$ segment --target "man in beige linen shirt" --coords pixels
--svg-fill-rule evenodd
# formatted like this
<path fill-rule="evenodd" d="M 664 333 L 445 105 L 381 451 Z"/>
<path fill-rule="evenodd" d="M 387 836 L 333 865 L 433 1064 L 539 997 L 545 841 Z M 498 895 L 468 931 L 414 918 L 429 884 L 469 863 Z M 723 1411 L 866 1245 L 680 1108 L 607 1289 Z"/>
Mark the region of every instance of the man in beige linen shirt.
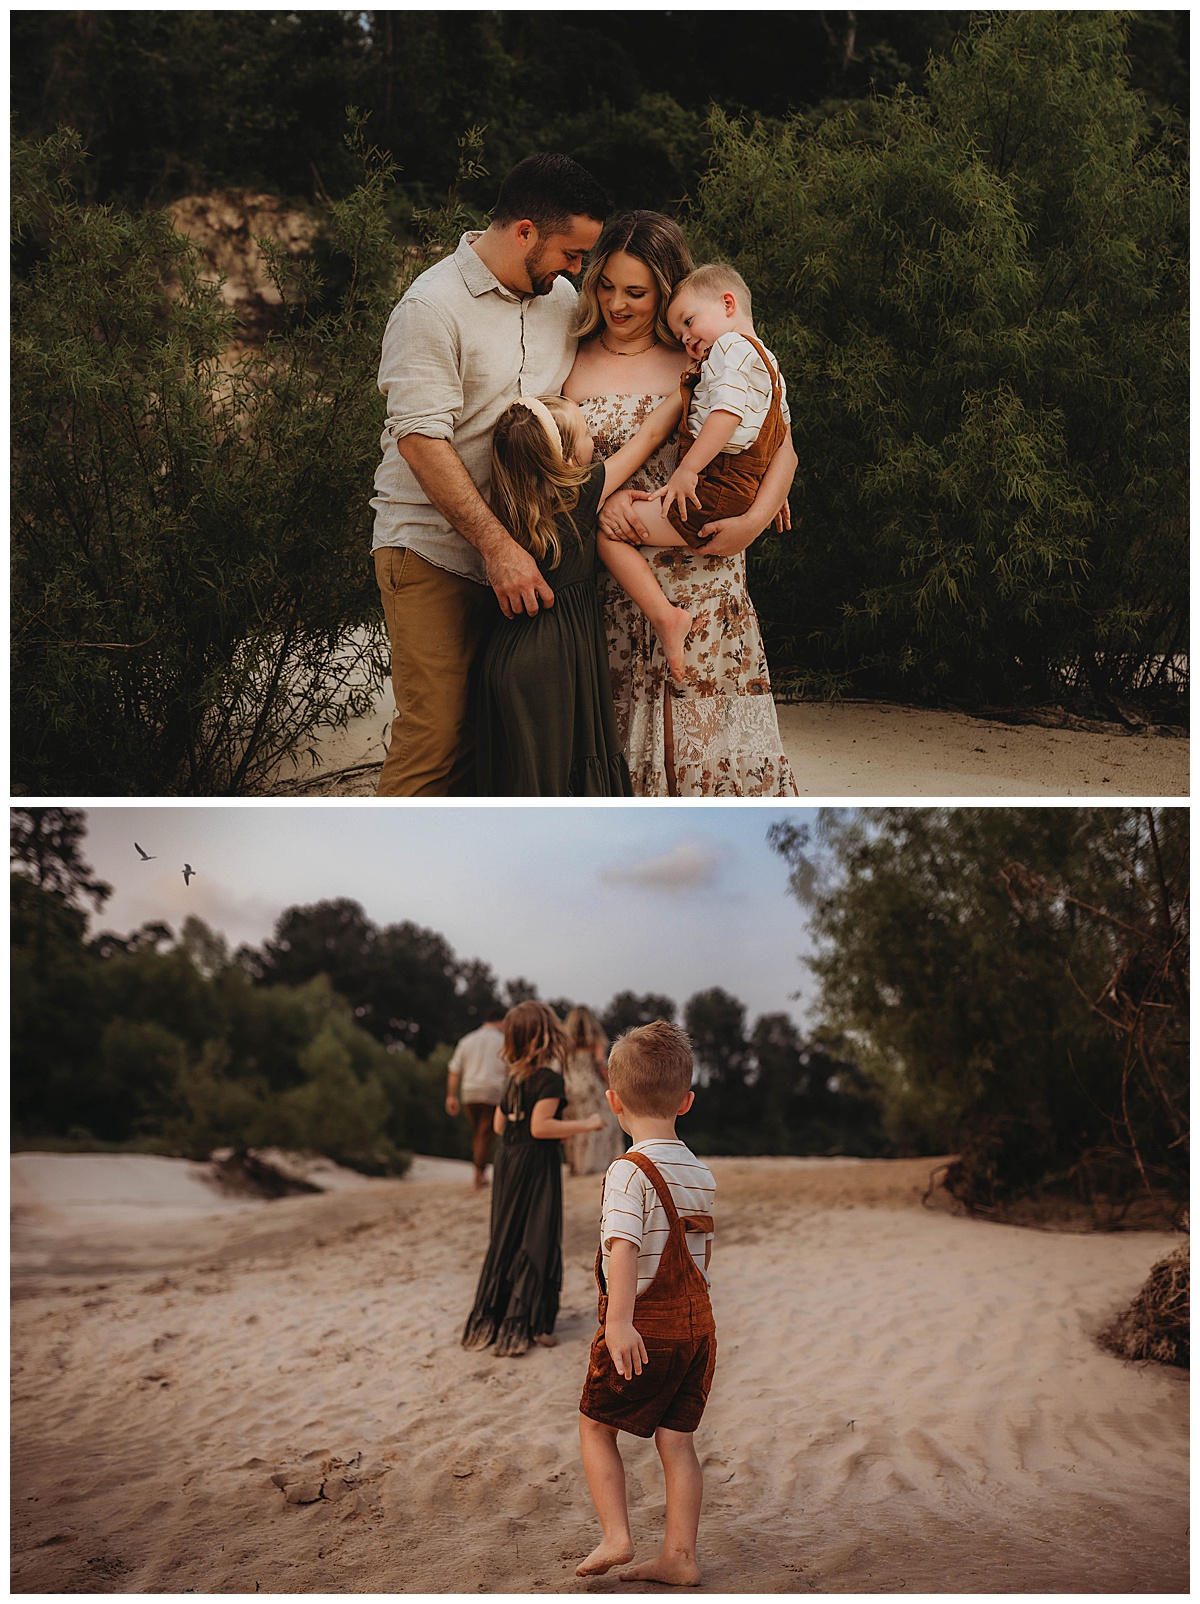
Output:
<path fill-rule="evenodd" d="M 472 790 L 474 741 L 469 704 L 470 668 L 492 603 L 489 584 L 506 617 L 553 605 L 553 593 L 530 554 L 516 543 L 487 506 L 491 427 L 516 396 L 559 392 L 574 359 L 576 291 L 558 275 L 577 273 L 603 226 L 607 200 L 593 178 L 568 156 L 550 153 L 527 158 L 505 176 L 489 228 L 464 235 L 456 251 L 419 276 L 393 311 L 385 332 L 379 384 L 389 403 L 375 488 L 374 560 L 391 643 L 396 715 L 378 789 L 380 795 L 463 795 Z"/>
<path fill-rule="evenodd" d="M 458 1042 L 448 1067 L 445 1107 L 448 1114 L 455 1116 L 464 1108 L 472 1125 L 473 1190 L 480 1190 L 486 1183 L 486 1170 L 494 1140 L 493 1128 L 495 1109 L 502 1101 L 509 1074 L 509 1067 L 503 1055 L 505 1009 L 497 1005 L 486 1012 L 483 1024 Z"/>

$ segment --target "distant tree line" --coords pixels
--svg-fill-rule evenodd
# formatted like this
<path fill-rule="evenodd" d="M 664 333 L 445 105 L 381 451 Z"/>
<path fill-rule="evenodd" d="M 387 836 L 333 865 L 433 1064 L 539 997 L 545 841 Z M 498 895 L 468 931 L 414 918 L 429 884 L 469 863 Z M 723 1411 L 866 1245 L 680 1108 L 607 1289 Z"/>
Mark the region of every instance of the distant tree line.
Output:
<path fill-rule="evenodd" d="M 224 938 L 190 917 L 177 936 L 162 922 L 129 933 L 88 935 L 89 907 L 98 914 L 111 891 L 85 863 L 83 815 L 71 809 L 17 808 L 12 811 L 12 1130 L 15 1141 L 126 1144 L 202 1158 L 215 1148 L 275 1145 L 315 1150 L 372 1172 L 395 1170 L 406 1152 L 469 1156 L 467 1125 L 444 1111 L 446 1068 L 454 1043 L 489 1012 L 538 995 L 537 985 L 520 976 L 501 983 L 486 962 L 459 959 L 442 935 L 409 922 L 379 927 L 349 898 L 286 909 L 267 943 L 230 952 Z M 699 1097 L 683 1125 L 698 1150 L 713 1153 L 875 1152 L 883 1139 L 875 1104 L 860 1073 L 824 1044 L 805 1042 L 787 1014 L 761 1016 L 748 1030 L 745 1007 L 716 987 L 688 999 L 681 1016 L 696 1046 Z M 649 1019 L 678 1017 L 673 999 L 625 991 L 600 1012 L 610 1036 Z M 560 1018 L 579 999 L 548 998 Z"/>
<path fill-rule="evenodd" d="M 618 206 L 674 207 L 703 169 L 708 105 L 772 116 L 906 80 L 920 84 L 929 52 L 946 48 L 967 19 L 963 13 L 869 13 L 851 25 L 846 14 L 745 12 L 733 34 L 716 14 L 659 12 L 331 11 L 148 11 L 24 13 L 12 17 L 13 111 L 18 132 L 36 140 L 65 124 L 78 130 L 93 158 L 86 177 L 88 199 L 138 206 L 164 204 L 180 195 L 224 186 L 254 186 L 301 201 L 344 196 L 356 181 L 341 141 L 348 104 L 369 113 L 372 137 L 400 168 L 398 195 L 407 209 L 438 199 L 455 180 L 455 143 L 467 127 L 485 127 L 492 180 L 469 183 L 464 195 L 482 211 L 491 206 L 495 177 L 533 149 L 567 149 L 596 173 Z M 1177 96 L 1178 39 L 1169 27 L 1145 25 L 1148 67 Z"/>
<path fill-rule="evenodd" d="M 468 126 L 485 127 L 493 177 L 534 149 L 567 149 L 598 175 L 617 205 L 673 209 L 704 171 L 710 138 L 704 122 L 710 108 L 773 119 L 893 92 L 901 82 L 922 93 L 930 54 L 946 54 L 976 14 L 961 11 L 741 12 L 734 31 L 722 13 L 543 11 L 144 11 L 14 12 L 11 21 L 12 111 L 17 133 L 38 140 L 63 125 L 76 128 L 93 157 L 86 176 L 88 199 L 159 206 L 183 194 L 227 186 L 254 186 L 294 199 L 341 198 L 357 181 L 342 142 L 346 106 L 369 113 L 372 137 L 400 169 L 399 193 L 409 207 L 428 205 L 454 183 L 456 141 Z M 1132 81 L 1165 116 L 1183 117 L 1188 104 L 1186 11 L 1128 13 Z M 493 182 L 468 185 L 466 197 L 482 211 L 492 204 Z"/>
<path fill-rule="evenodd" d="M 1186 1216 L 1189 1181 L 1189 1094 L 1190 881 L 1188 809 L 1083 807 L 826 810 L 815 835 L 786 824 L 773 829 L 773 843 L 792 866 L 792 890 L 811 908 L 825 1028 L 840 1034 L 881 1104 L 883 1132 L 897 1150 L 958 1155 L 945 1177 L 950 1191 L 975 1212 L 1005 1219 L 1066 1201 L 1103 1225 L 1131 1218 L 1178 1225 Z"/>
<path fill-rule="evenodd" d="M 1059 1216 L 1064 1205 L 1100 1225 L 1181 1223 L 1188 1205 L 1190 916 L 1187 808 L 1082 807 L 824 809 L 815 831 L 782 823 L 768 837 L 789 865 L 791 889 L 811 911 L 821 1009 L 815 1036 L 805 1039 L 787 1014 L 765 1014 L 748 1026 L 744 1004 L 717 986 L 686 1000 L 622 990 L 599 1012 L 609 1037 L 658 1017 L 683 1023 L 695 1046 L 697 1101 L 679 1129 L 699 1153 L 716 1154 L 955 1155 L 944 1172 L 947 1189 L 974 1213 L 1003 1220 Z M 363 1169 L 396 1169 L 407 1151 L 466 1157 L 466 1124 L 444 1114 L 445 1072 L 453 1043 L 491 1009 L 539 995 L 524 976 L 500 982 L 486 962 L 459 959 L 442 936 L 408 922 L 378 927 L 348 898 L 286 909 L 267 943 L 230 953 L 223 938 L 191 918 L 177 937 L 163 924 L 88 937 L 88 909 L 101 910 L 109 892 L 83 857 L 84 816 L 72 809 L 12 809 L 12 1126 L 14 1141 L 107 1142 L 202 1156 L 217 1146 L 283 1145 L 320 1150 Z M 545 998 L 562 1017 L 577 998 Z"/>

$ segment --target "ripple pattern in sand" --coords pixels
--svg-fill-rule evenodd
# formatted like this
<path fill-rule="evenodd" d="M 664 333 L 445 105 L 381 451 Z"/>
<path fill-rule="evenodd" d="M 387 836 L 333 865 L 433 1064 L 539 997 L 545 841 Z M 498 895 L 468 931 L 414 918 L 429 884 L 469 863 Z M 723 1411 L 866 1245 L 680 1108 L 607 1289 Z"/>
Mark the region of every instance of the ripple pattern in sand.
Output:
<path fill-rule="evenodd" d="M 595 1522 L 578 1458 L 575 1414 L 594 1318 L 595 1179 L 568 1181 L 560 1346 L 513 1361 L 461 1350 L 458 1340 L 486 1242 L 488 1201 L 445 1183 L 420 1184 L 356 1225 L 323 1226 L 320 1202 L 274 1216 L 298 1223 L 252 1255 L 241 1237 L 220 1236 L 210 1261 L 44 1292 L 17 1304 L 13 1328 L 13 1590 L 25 1592 L 628 1592 L 614 1577 L 579 1582 L 572 1561 L 593 1544 Z M 1144 1236 L 1081 1238 L 1011 1230 L 905 1207 L 809 1207 L 731 1190 L 719 1220 L 713 1279 L 720 1351 L 715 1389 L 697 1443 L 707 1473 L 702 1555 L 710 1591 L 1170 1591 L 1186 1585 L 1187 1379 L 1181 1373 L 1123 1365 L 1096 1347 L 1090 1334 L 1138 1285 L 1164 1243 Z M 634 1531 L 646 1550 L 662 1528 L 662 1481 L 652 1444 L 625 1440 Z"/>

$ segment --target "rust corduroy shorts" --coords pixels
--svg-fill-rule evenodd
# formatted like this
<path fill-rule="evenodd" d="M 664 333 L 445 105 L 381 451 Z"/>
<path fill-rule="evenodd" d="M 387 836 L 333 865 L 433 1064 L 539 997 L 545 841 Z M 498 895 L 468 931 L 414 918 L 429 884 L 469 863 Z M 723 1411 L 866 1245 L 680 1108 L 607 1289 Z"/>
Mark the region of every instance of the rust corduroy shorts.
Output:
<path fill-rule="evenodd" d="M 716 1333 L 707 1283 L 686 1245 L 686 1222 L 679 1216 L 666 1181 L 646 1155 L 630 1151 L 626 1156 L 650 1178 L 668 1218 L 671 1229 L 654 1278 L 634 1303 L 633 1322 L 645 1345 L 648 1361 L 640 1373 L 626 1379 L 616 1370 L 603 1338 L 608 1301 L 602 1273 L 602 1253 L 597 1253 L 596 1272 L 599 1289 L 599 1326 L 592 1343 L 580 1412 L 593 1421 L 648 1439 L 661 1426 L 677 1432 L 692 1432 L 700 1425 L 716 1363 Z M 712 1219 L 706 1216 L 688 1221 L 697 1229 L 712 1230 Z"/>
<path fill-rule="evenodd" d="M 603 1322 L 593 1341 L 580 1409 L 589 1419 L 649 1439 L 659 1426 L 679 1432 L 694 1432 L 699 1425 L 707 1400 L 716 1363 L 716 1330 L 684 1336 L 657 1335 L 642 1310 L 635 1313 L 636 1326 L 646 1346 L 649 1361 L 640 1374 L 626 1380 L 614 1366 L 604 1341 Z"/>

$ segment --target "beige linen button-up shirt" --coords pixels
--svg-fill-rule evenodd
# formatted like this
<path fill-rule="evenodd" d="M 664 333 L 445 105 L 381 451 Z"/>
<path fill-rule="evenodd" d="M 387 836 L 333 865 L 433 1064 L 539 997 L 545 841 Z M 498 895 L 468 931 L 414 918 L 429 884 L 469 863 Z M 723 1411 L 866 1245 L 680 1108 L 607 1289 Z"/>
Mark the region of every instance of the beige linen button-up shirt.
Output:
<path fill-rule="evenodd" d="M 397 441 L 411 433 L 451 442 L 485 501 L 489 493 L 491 432 L 499 415 L 518 395 L 558 394 L 575 358 L 576 291 L 560 276 L 547 295 L 523 297 L 504 287 L 471 247 L 479 232 L 464 233 L 455 252 L 420 275 L 393 310 L 385 330 L 378 384 L 387 400 L 387 418 L 381 439 L 382 459 L 375 477 L 373 550 L 385 546 L 407 547 L 440 568 L 486 584 L 485 564 L 476 549 L 440 517 L 397 449 Z"/>

